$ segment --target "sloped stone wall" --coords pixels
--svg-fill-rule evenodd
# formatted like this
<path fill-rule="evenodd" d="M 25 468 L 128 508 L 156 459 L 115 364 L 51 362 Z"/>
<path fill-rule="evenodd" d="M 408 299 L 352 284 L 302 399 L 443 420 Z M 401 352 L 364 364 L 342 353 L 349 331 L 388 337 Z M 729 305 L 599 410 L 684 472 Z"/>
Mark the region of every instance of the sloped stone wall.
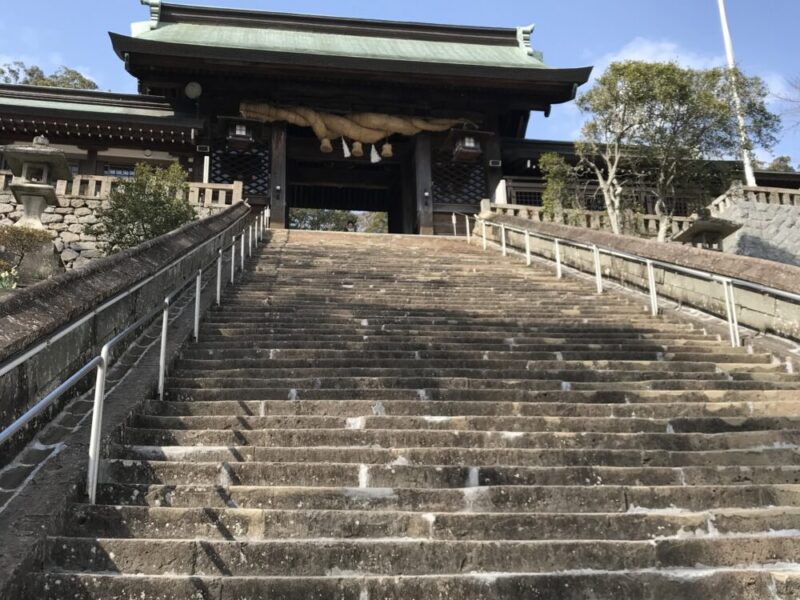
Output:
<path fill-rule="evenodd" d="M 0 299 L 0 364 L 10 360 L 43 341 L 50 335 L 84 316 L 90 317 L 22 364 L 0 377 L 0 431 L 56 386 L 96 356 L 107 341 L 163 303 L 164 296 L 215 258 L 219 249 L 228 244 L 235 233 L 232 226 L 239 226 L 249 213 L 249 207 L 242 202 L 215 216 L 186 225 L 180 229 L 127 251 L 96 260 L 86 268 L 65 273 Z M 50 416 L 46 414 L 23 431 L 6 448 L 0 448 L 0 463 L 29 439 Z M 153 279 L 112 305 L 94 313 L 90 311 L 152 275 Z M 179 265 L 172 265 L 173 261 L 199 248 Z M 223 237 L 205 246 L 206 241 L 223 232 Z"/>

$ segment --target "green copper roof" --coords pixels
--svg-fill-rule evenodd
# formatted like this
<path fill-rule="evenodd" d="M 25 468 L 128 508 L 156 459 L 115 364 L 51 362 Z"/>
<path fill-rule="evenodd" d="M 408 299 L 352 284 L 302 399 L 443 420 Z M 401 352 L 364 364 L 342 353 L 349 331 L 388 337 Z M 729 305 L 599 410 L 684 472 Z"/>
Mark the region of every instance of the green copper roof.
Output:
<path fill-rule="evenodd" d="M 140 30 L 136 38 L 155 42 L 247 50 L 399 61 L 435 63 L 540 69 L 546 67 L 537 57 L 529 55 L 522 43 L 515 46 L 467 43 L 353 35 L 278 29 L 266 29 L 236 26 L 219 26 L 189 23 L 164 23 L 154 29 Z"/>
<path fill-rule="evenodd" d="M 177 127 L 198 127 L 198 120 L 192 117 L 178 114 L 163 98 L 96 91 L 17 85 L 0 85 L 0 113 L 55 116 L 60 115 L 82 116 L 86 118 L 122 121 L 157 123 L 163 122 Z"/>

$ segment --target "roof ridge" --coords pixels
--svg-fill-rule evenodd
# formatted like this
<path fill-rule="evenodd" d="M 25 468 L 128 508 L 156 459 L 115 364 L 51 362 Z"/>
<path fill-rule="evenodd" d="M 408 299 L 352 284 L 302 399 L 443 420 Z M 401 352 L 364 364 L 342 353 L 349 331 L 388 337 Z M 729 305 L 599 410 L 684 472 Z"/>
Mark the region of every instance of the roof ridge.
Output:
<path fill-rule="evenodd" d="M 472 44 L 504 46 L 519 46 L 521 28 L 439 24 L 286 13 L 165 3 L 160 0 L 141 0 L 142 3 L 151 7 L 151 16 L 159 27 L 171 24 L 212 24 L 218 26 L 226 26 L 280 29 L 373 37 L 396 37 L 402 39 L 419 39 L 433 41 L 445 41 Z"/>

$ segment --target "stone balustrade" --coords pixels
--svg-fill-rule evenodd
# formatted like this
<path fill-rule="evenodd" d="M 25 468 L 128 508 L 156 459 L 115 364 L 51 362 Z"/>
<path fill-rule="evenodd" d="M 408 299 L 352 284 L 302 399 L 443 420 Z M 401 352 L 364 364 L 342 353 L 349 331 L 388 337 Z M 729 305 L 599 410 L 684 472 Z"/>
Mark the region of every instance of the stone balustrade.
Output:
<path fill-rule="evenodd" d="M 542 207 L 508 204 L 492 204 L 491 207 L 494 212 L 504 215 L 526 218 L 538 223 L 552 223 L 596 230 L 611 230 L 608 215 L 605 211 L 589 211 L 574 209 L 566 209 L 554 212 L 550 212 Z M 633 228 L 637 234 L 647 237 L 657 237 L 660 218 L 656 215 L 629 213 L 625 217 L 626 222 L 635 223 Z M 668 234 L 673 235 L 685 230 L 694 219 L 690 217 L 672 217 Z"/>
<path fill-rule="evenodd" d="M 54 249 L 60 256 L 61 263 L 68 270 L 81 267 L 102 255 L 97 238 L 86 231 L 86 226 L 96 223 L 98 209 L 106 207 L 112 188 L 120 179 L 115 177 L 86 175 L 75 175 L 71 181 L 59 180 L 56 185 L 56 194 L 60 205 L 47 207 L 42 217 L 42 223 L 53 236 Z M 211 216 L 243 201 L 243 183 L 223 184 L 192 183 L 188 183 L 188 199 L 200 219 Z M 11 171 L 0 171 L 0 225 L 12 225 L 23 216 L 22 206 L 17 204 L 9 188 L 13 178 Z"/>
<path fill-rule="evenodd" d="M 800 207 L 800 190 L 796 190 L 780 188 L 762 187 L 734 187 L 728 191 L 713 202 L 710 207 L 713 216 L 720 216 L 737 201 L 742 201 L 766 205 L 783 206 L 795 206 Z"/>
<path fill-rule="evenodd" d="M 232 184 L 189 183 L 189 194 L 188 199 L 190 204 L 196 208 L 200 216 L 207 216 L 223 210 L 235 204 L 242 202 L 243 198 L 243 182 L 239 181 Z"/>

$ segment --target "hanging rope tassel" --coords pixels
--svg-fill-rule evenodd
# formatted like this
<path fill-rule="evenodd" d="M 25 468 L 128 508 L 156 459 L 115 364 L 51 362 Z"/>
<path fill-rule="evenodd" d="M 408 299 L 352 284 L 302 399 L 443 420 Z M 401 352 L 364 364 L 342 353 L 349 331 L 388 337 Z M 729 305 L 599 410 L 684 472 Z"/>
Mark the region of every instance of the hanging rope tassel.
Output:
<path fill-rule="evenodd" d="M 376 146 L 373 144 L 371 147 L 370 159 L 372 164 L 376 164 L 382 161 L 382 159 L 380 155 L 377 150 Z"/>
<path fill-rule="evenodd" d="M 340 139 L 342 140 L 343 152 L 345 158 L 350 158 L 352 154 L 348 145 L 345 138 L 343 137 Z"/>

